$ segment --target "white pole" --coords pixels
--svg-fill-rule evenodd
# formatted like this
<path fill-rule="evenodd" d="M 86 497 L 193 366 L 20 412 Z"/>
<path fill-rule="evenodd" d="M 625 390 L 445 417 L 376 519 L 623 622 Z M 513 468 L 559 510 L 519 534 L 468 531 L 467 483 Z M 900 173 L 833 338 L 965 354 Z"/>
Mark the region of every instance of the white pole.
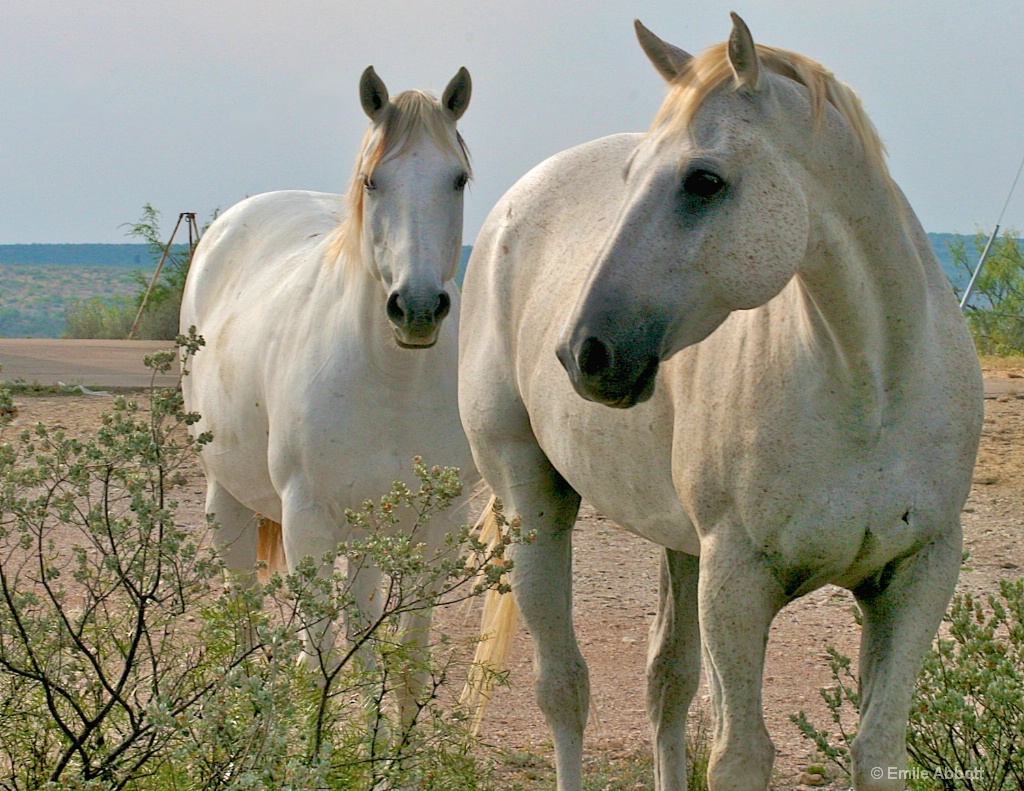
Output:
<path fill-rule="evenodd" d="M 968 301 L 974 288 L 976 281 L 982 270 L 982 268 L 1000 228 L 997 223 L 984 249 L 977 266 L 961 299 L 960 306 L 961 312 L 965 309 Z"/>
<path fill-rule="evenodd" d="M 990 237 L 967 287 L 960 304 L 961 312 L 965 309 L 968 300 L 972 292 L 977 279 L 981 272 L 986 258 L 997 235 L 1005 213 L 1022 172 L 1024 169 L 1024 158 L 1023 156 L 1020 165 L 1011 186 L 994 230 Z"/>

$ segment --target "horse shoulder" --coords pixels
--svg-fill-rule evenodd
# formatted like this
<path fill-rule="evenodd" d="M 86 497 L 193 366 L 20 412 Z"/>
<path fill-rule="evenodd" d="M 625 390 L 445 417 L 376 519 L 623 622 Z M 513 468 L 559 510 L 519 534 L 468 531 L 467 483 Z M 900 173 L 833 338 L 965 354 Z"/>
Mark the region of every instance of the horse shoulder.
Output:
<path fill-rule="evenodd" d="M 251 428 L 261 427 L 256 433 L 267 436 L 268 402 L 278 396 L 282 381 L 294 380 L 294 368 L 302 365 L 302 347 L 297 338 L 301 335 L 302 307 L 310 304 L 309 293 L 314 288 L 331 231 L 337 225 L 340 197 L 321 193 L 291 191 L 266 193 L 249 198 L 228 210 L 209 228 L 196 252 L 183 296 L 181 319 L 182 331 L 194 325 L 207 344 L 193 359 L 191 375 L 185 380 L 189 407 L 198 410 L 215 433 L 215 444 L 229 448 L 246 437 L 244 445 L 254 441 Z"/>

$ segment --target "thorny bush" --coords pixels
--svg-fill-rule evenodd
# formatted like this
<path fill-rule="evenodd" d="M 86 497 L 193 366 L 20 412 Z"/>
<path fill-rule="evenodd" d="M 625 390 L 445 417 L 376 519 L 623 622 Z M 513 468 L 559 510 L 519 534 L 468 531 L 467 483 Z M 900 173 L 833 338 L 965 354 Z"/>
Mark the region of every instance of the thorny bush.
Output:
<path fill-rule="evenodd" d="M 487 772 L 476 757 L 463 715 L 454 704 L 441 706 L 454 669 L 468 652 L 446 636 L 434 633 L 430 655 L 407 653 L 397 635 L 402 614 L 472 598 L 499 582 L 504 544 L 489 551 L 470 537 L 468 527 L 450 537 L 437 558 L 426 558 L 415 534 L 438 510 L 448 506 L 461 487 L 455 470 L 416 463 L 419 490 L 397 484 L 391 493 L 347 517 L 365 528 L 365 538 L 338 551 L 363 554 L 389 574 L 382 614 L 355 634 L 355 644 L 335 650 L 327 677 L 296 663 L 302 626 L 351 611 L 352 601 L 344 575 L 322 578 L 309 558 L 285 578 L 275 575 L 266 586 L 224 586 L 222 566 L 205 531 L 184 523 L 171 493 L 194 471 L 194 456 L 210 437 L 187 432 L 199 416 L 185 411 L 179 388 L 153 390 L 149 402 L 118 397 L 93 439 L 78 439 L 40 425 L 15 432 L 8 416 L 0 427 L 0 790 L 67 789 L 372 789 L 384 783 L 426 789 L 489 788 Z M 398 683 L 417 670 L 427 675 L 411 722 L 401 722 L 389 702 Z M 203 340 L 192 333 L 178 338 L 184 375 Z M 384 534 L 403 509 L 414 509 L 415 525 L 408 533 Z M 169 371 L 177 353 L 172 350 L 146 358 L 155 374 Z M 355 662 L 355 647 L 371 653 L 371 662 Z"/>
<path fill-rule="evenodd" d="M 911 706 L 906 746 L 912 763 L 907 775 L 911 788 L 950 791 L 1017 791 L 1024 788 L 1024 652 L 1024 579 L 1000 581 L 999 592 L 982 598 L 969 593 L 955 595 L 946 616 L 949 637 L 939 637 L 924 662 Z M 850 746 L 857 732 L 848 725 L 859 712 L 859 695 L 850 659 L 829 646 L 830 663 L 835 686 L 820 691 L 838 731 L 838 738 L 830 739 L 828 731 L 816 729 L 802 711 L 790 717 L 806 738 L 813 741 L 820 754 L 846 777 L 850 777 Z"/>

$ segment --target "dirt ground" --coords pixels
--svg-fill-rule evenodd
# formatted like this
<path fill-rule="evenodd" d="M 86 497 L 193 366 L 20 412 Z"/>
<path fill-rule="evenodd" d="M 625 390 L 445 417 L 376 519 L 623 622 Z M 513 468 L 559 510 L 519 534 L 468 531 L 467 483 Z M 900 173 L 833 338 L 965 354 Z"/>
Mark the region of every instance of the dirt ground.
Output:
<path fill-rule="evenodd" d="M 625 532 L 585 505 L 578 523 L 575 544 L 575 621 L 580 642 L 591 672 L 592 700 L 586 750 L 616 756 L 649 749 L 649 732 L 644 706 L 644 666 L 647 631 L 656 607 L 658 553 L 655 547 Z M 852 595 L 830 586 L 803 598 L 780 612 L 772 629 L 765 672 L 765 715 L 777 752 L 774 788 L 795 788 L 798 774 L 810 763 L 818 763 L 811 748 L 787 717 L 803 708 L 818 726 L 826 725 L 827 713 L 817 691 L 831 682 L 825 649 L 830 645 L 855 658 L 859 633 L 851 615 Z M 985 399 L 986 419 L 973 490 L 964 511 L 965 544 L 972 557 L 960 578 L 960 591 L 991 591 L 1002 577 L 1020 577 L 1024 553 L 1024 369 L 986 369 L 986 376 L 999 380 L 998 395 Z M 521 629 L 515 643 L 509 687 L 496 692 L 482 734 L 489 742 L 545 754 L 551 741 L 534 701 L 531 680 L 532 651 L 527 634 Z M 38 420 L 76 436 L 94 432 L 101 414 L 111 408 L 111 396 L 16 396 L 17 424 L 32 425 Z M 205 483 L 197 467 L 177 494 L 185 519 L 200 528 Z M 445 613 L 438 618 L 457 629 L 470 630 L 477 613 Z"/>

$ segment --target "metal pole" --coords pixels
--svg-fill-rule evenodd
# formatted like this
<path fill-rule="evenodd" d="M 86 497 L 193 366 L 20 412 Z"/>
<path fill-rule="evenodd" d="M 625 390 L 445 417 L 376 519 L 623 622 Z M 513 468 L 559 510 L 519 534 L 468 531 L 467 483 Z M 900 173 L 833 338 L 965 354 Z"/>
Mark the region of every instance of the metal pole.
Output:
<path fill-rule="evenodd" d="M 997 235 L 1002 221 L 1024 167 L 1024 156 L 1022 159 L 1012 183 L 1002 210 L 997 220 L 996 226 L 985 247 L 976 269 L 971 278 L 960 304 L 961 312 L 965 309 L 968 300 L 971 294 L 977 279 L 981 271 L 986 258 Z"/>
<path fill-rule="evenodd" d="M 153 277 L 140 305 L 137 315 L 128 336 L 128 340 L 132 340 L 140 322 L 143 312 L 163 266 L 168 256 L 173 241 L 182 221 L 186 217 L 186 213 L 181 213 L 168 242 L 164 250 Z"/>
<path fill-rule="evenodd" d="M 976 268 L 965 291 L 960 303 L 960 310 L 964 310 L 974 288 L 976 281 L 982 270 L 985 261 L 988 255 L 1000 228 L 998 223 L 994 229 L 983 251 Z"/>

